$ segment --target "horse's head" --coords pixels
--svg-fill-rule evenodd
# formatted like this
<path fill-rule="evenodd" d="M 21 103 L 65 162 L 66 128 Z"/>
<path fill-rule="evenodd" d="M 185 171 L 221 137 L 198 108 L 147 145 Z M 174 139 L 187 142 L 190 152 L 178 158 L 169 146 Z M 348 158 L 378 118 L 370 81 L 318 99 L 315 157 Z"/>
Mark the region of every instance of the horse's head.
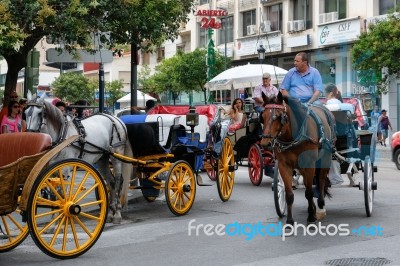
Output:
<path fill-rule="evenodd" d="M 262 114 L 263 124 L 263 131 L 261 143 L 262 146 L 266 146 L 279 136 L 282 132 L 283 128 L 287 123 L 288 118 L 287 113 L 287 108 L 286 104 L 283 99 L 281 92 L 279 92 L 277 96 L 272 98 L 268 98 L 263 92 L 262 97 L 264 101 L 264 106 L 265 110 Z"/>
<path fill-rule="evenodd" d="M 57 137 L 62 127 L 64 119 L 64 115 L 59 109 L 50 103 L 45 101 L 33 102 L 28 104 L 26 111 L 25 109 L 26 119 L 26 123 L 27 131 L 36 132 L 40 132 L 50 134 L 52 138 Z"/>
<path fill-rule="evenodd" d="M 46 118 L 45 107 L 43 103 L 35 102 L 31 102 L 30 104 L 29 102 L 25 111 L 26 117 L 26 131 L 29 132 L 43 132 L 43 127 L 46 123 Z"/>

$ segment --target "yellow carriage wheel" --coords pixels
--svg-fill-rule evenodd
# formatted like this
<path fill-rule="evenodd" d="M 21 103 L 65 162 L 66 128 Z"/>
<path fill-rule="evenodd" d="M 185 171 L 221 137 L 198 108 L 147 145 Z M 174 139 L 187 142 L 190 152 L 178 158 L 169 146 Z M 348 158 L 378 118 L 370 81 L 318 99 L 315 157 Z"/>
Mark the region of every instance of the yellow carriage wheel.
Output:
<path fill-rule="evenodd" d="M 28 225 L 22 221 L 22 217 L 19 209 L 18 209 L 12 213 L 5 215 L 0 216 L 0 253 L 9 251 L 13 249 L 19 245 L 24 241 L 27 236 L 29 232 Z"/>
<path fill-rule="evenodd" d="M 217 184 L 219 197 L 223 202 L 228 201 L 232 193 L 234 182 L 235 171 L 234 158 L 234 154 L 232 144 L 229 138 L 224 138 L 224 139 L 220 158 L 218 162 Z"/>
<path fill-rule="evenodd" d="M 92 247 L 100 236 L 104 227 L 106 221 L 108 205 L 108 197 L 106 188 L 103 180 L 97 170 L 91 165 L 81 160 L 75 159 L 68 159 L 52 164 L 42 171 L 33 185 L 28 202 L 28 223 L 30 232 L 33 239 L 36 244 L 43 252 L 52 257 L 62 259 L 73 258 L 82 255 Z M 63 178 L 63 172 L 70 172 L 68 180 Z"/>
<path fill-rule="evenodd" d="M 193 171 L 190 165 L 185 161 L 176 161 L 172 166 L 168 173 L 168 176 L 165 185 L 165 197 L 169 208 L 171 212 L 178 216 L 184 215 L 189 212 L 194 202 L 196 190 L 196 183 Z"/>

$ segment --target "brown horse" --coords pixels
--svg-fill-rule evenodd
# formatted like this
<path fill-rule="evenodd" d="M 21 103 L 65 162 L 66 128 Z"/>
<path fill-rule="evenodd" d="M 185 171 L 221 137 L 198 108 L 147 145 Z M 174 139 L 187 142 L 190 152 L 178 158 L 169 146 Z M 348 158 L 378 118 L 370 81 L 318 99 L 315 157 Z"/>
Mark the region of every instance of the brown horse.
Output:
<path fill-rule="evenodd" d="M 307 223 L 313 223 L 324 218 L 326 214 L 325 205 L 325 196 L 331 197 L 328 191 L 328 174 L 331 162 L 336 137 L 335 134 L 335 120 L 331 112 L 322 106 L 313 105 L 308 107 L 291 97 L 285 98 L 280 92 L 277 96 L 271 99 L 263 95 L 265 109 L 262 115 L 263 123 L 264 124 L 261 145 L 265 146 L 271 142 L 274 149 L 274 153 L 278 163 L 278 168 L 284 184 L 286 197 L 287 213 L 287 224 L 294 224 L 292 213 L 292 207 L 294 200 L 294 195 L 292 189 L 292 178 L 294 169 L 298 170 L 303 177 L 305 188 L 305 196 L 308 201 L 308 214 Z M 317 203 L 319 209 L 317 210 L 313 200 L 314 195 L 313 190 L 313 186 L 314 176 L 318 182 L 315 182 L 319 193 Z"/>

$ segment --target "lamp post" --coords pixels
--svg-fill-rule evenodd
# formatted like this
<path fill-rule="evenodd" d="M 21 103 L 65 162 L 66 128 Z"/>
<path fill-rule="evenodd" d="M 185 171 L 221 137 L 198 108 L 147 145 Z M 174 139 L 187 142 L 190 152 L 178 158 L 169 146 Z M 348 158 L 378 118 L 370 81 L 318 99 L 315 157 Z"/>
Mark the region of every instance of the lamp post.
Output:
<path fill-rule="evenodd" d="M 228 11 L 226 9 L 221 7 L 216 7 L 219 9 L 223 10 L 225 15 L 223 20 L 222 27 L 224 31 L 224 46 L 225 66 L 225 71 L 227 68 L 227 29 L 226 27 L 227 23 Z"/>
<path fill-rule="evenodd" d="M 259 58 L 261 65 L 263 60 L 264 62 L 265 57 L 265 51 L 266 51 L 262 44 L 261 43 L 258 49 L 257 48 L 258 56 L 258 60 Z"/>

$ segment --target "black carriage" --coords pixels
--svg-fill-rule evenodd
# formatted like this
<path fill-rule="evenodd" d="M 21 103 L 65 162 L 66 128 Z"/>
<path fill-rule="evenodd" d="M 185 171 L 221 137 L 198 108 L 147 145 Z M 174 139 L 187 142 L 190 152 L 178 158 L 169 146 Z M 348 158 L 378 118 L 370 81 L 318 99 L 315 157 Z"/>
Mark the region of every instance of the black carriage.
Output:
<path fill-rule="evenodd" d="M 207 172 L 211 180 L 216 181 L 219 195 L 222 201 L 228 201 L 233 190 L 235 166 L 232 145 L 226 134 L 228 125 L 222 122 L 216 106 L 208 105 L 192 107 L 188 106 L 166 106 L 158 105 L 145 115 L 132 115 L 120 117 L 126 125 L 135 160 L 130 160 L 133 164 L 136 171 L 135 179 L 131 183 L 130 189 L 141 189 L 143 196 L 147 201 L 152 202 L 159 196 L 163 189 L 169 209 L 176 215 L 183 215 L 189 212 L 194 202 L 196 191 L 196 185 L 204 186 L 212 185 L 204 182 L 201 176 L 202 169 Z"/>

